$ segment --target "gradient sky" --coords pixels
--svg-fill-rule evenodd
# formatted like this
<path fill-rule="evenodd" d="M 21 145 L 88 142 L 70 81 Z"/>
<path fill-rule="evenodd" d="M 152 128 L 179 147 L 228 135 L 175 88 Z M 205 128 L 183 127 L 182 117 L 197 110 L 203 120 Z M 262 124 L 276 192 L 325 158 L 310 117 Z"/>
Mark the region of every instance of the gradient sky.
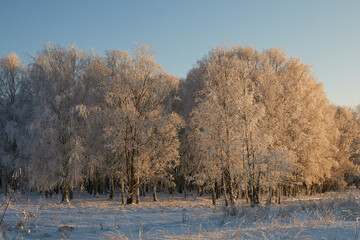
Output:
<path fill-rule="evenodd" d="M 0 55 L 15 51 L 24 62 L 29 54 L 33 55 L 40 49 L 42 43 L 52 42 L 67 47 L 74 44 L 81 49 L 94 49 L 99 55 L 108 49 L 118 49 L 131 50 L 135 42 L 143 42 L 153 47 L 156 51 L 156 59 L 166 71 L 179 77 L 186 77 L 187 71 L 213 47 L 217 45 L 251 45 L 260 51 L 274 46 L 283 48 L 289 56 L 300 58 L 304 62 L 313 66 L 313 71 L 320 82 L 323 82 L 326 93 L 331 102 L 338 105 L 354 106 L 360 103 L 360 0 L 335 1 L 329 0 L 305 0 L 299 1 L 291 0 L 275 1 L 263 0 L 224 0 L 220 1 L 202 0 L 146 0 L 140 1 L 42 0 L 0 0 Z"/>

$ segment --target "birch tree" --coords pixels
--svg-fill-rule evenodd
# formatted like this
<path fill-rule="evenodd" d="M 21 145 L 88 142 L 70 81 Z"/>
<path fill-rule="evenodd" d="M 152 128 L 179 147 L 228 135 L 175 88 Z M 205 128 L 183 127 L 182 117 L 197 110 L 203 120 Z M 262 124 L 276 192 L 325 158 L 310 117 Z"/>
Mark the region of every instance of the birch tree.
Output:
<path fill-rule="evenodd" d="M 88 66 L 91 59 L 91 54 L 88 55 L 74 47 L 67 48 L 63 48 L 53 45 L 44 46 L 43 50 L 36 55 L 31 66 L 30 75 L 36 93 L 36 97 L 35 101 L 37 105 L 35 111 L 34 120 L 31 126 L 32 141 L 30 169 L 29 170 L 30 186 L 40 190 L 49 190 L 57 186 L 61 186 L 62 196 L 62 201 L 69 201 L 68 196 L 68 191 L 83 181 L 84 151 L 83 139 L 80 134 L 82 127 L 82 122 L 86 113 L 86 107 L 82 102 L 83 78 L 84 72 Z"/>
<path fill-rule="evenodd" d="M 328 176 L 333 178 L 329 184 L 332 184 L 336 186 L 327 186 L 329 187 L 333 187 L 341 191 L 347 183 L 351 183 L 355 182 L 358 186 L 357 177 L 360 173 L 359 168 L 356 161 L 359 151 L 360 143 L 360 130 L 359 119 L 355 111 L 352 110 L 345 107 L 338 106 L 337 108 L 336 106 L 335 121 L 338 130 L 337 145 L 336 162 L 333 167 L 333 176 Z"/>
<path fill-rule="evenodd" d="M 241 134 L 242 128 L 240 119 L 241 115 L 240 102 L 244 99 L 240 96 L 248 90 L 244 77 L 249 69 L 245 66 L 245 62 L 241 62 L 235 56 L 231 56 L 228 50 L 223 48 L 217 48 L 210 53 L 208 58 L 205 60 L 206 64 L 204 96 L 199 105 L 194 112 L 194 120 L 198 119 L 195 123 L 195 129 L 197 128 L 199 133 L 203 132 L 203 140 L 207 139 L 211 141 L 202 141 L 198 144 L 208 144 L 210 153 L 205 156 L 212 156 L 219 161 L 216 165 L 221 168 L 222 180 L 223 186 L 225 193 L 225 202 L 233 207 L 235 203 L 234 188 L 235 174 L 241 171 L 236 159 L 241 159 L 242 153 L 241 149 L 242 143 Z M 246 163 L 250 165 L 250 158 Z M 209 161 L 209 158 L 204 161 Z"/>
<path fill-rule="evenodd" d="M 193 124 L 194 134 L 202 135 L 198 140 L 198 145 L 205 144 L 211 153 L 203 154 L 197 154 L 201 161 L 213 161 L 208 157 L 215 155 L 219 160 L 223 177 L 224 191 L 229 193 L 229 199 L 225 194 L 225 201 L 234 205 L 233 186 L 242 186 L 250 200 L 252 206 L 258 203 L 261 189 L 268 191 L 271 200 L 272 190 L 276 189 L 279 198 L 284 187 L 293 184 L 299 186 L 306 185 L 308 192 L 318 190 L 327 177 L 331 176 L 336 148 L 332 131 L 335 127 L 333 117 L 334 112 L 323 91 L 322 84 L 317 83 L 311 72 L 310 67 L 293 58 L 288 59 L 280 49 L 272 49 L 262 52 L 258 52 L 251 48 L 234 47 L 229 49 L 224 47 L 218 47 L 210 52 L 202 61 L 206 69 L 200 77 L 204 79 L 205 85 L 204 90 L 198 96 L 198 105 L 193 112 Z"/>
<path fill-rule="evenodd" d="M 136 191 L 136 203 L 140 203 L 139 188 L 142 181 L 151 181 L 156 195 L 156 181 L 160 177 L 164 177 L 167 168 L 174 168 L 178 163 L 178 150 L 179 144 L 177 134 L 181 121 L 177 115 L 168 111 L 165 107 L 165 103 L 168 97 L 177 84 L 176 79 L 163 71 L 161 67 L 154 60 L 153 52 L 145 44 L 134 49 L 133 56 L 125 51 L 111 51 L 107 52 L 107 60 L 112 76 L 108 91 L 106 98 L 110 112 L 112 121 L 106 131 L 107 138 L 111 139 L 108 146 L 118 155 L 126 177 L 127 203 L 130 204 L 135 200 L 133 198 Z M 172 176 L 169 176 L 169 180 L 172 180 Z M 156 197 L 154 194 L 154 201 Z"/>
<path fill-rule="evenodd" d="M 21 105 L 21 100 L 27 96 L 20 96 L 20 90 L 23 85 L 25 78 L 25 69 L 15 53 L 11 53 L 8 55 L 4 55 L 0 60 L 0 156 L 1 180 L 1 186 L 6 189 L 9 182 L 11 188 L 17 188 L 15 179 L 21 173 L 21 162 L 19 162 L 20 155 L 19 150 L 19 144 L 21 136 L 21 132 L 23 129 L 25 123 L 21 117 L 22 106 Z"/>

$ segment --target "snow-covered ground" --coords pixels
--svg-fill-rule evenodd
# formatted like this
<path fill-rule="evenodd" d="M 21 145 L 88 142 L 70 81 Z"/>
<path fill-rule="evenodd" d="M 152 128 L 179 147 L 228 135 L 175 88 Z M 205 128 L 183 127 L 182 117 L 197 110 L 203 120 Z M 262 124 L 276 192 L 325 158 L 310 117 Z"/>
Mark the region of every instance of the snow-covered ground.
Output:
<path fill-rule="evenodd" d="M 36 193 L 16 194 L 14 199 L 10 203 L 2 221 L 0 239 L 164 239 L 357 239 L 360 234 L 360 192 L 355 190 L 347 193 L 330 193 L 318 195 L 284 199 L 281 205 L 272 205 L 268 208 L 260 207 L 251 208 L 243 203 L 237 204 L 236 214 L 230 216 L 223 205 L 223 201 L 221 198 L 216 207 L 212 206 L 210 196 L 200 197 L 196 194 L 190 194 L 186 199 L 181 195 L 159 194 L 159 202 L 153 203 L 151 194 L 141 198 L 142 202 L 138 205 L 122 205 L 118 193 L 114 200 L 108 200 L 108 196 L 103 195 L 96 198 L 85 193 L 77 193 L 70 205 L 60 203 L 60 194 L 47 198 Z M 1 204 L 0 221 L 1 219 L 9 196 L 1 193 Z"/>

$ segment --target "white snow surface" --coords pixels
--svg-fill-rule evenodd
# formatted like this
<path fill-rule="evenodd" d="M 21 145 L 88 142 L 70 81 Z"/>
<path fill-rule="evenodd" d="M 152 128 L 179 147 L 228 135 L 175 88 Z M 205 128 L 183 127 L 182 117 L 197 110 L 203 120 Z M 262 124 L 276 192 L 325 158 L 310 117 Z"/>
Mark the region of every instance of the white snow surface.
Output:
<path fill-rule="evenodd" d="M 76 193 L 70 205 L 66 203 L 60 203 L 61 198 L 60 194 L 47 198 L 34 192 L 18 193 L 13 197 L 3 218 L 3 222 L 0 231 L 0 239 L 359 239 L 360 199 L 360 193 L 357 189 L 344 193 L 329 193 L 310 196 L 302 196 L 282 199 L 281 205 L 260 206 L 252 208 L 242 201 L 237 201 L 236 209 L 231 215 L 223 204 L 223 199 L 219 199 L 216 206 L 212 206 L 211 197 L 207 195 L 199 197 L 196 192 L 189 192 L 187 199 L 180 194 L 171 195 L 164 193 L 159 193 L 157 202 L 152 202 L 152 193 L 141 198 L 141 204 L 122 205 L 119 192 L 113 200 L 109 200 L 107 195 L 101 195 L 96 198 L 84 192 Z M 1 204 L 0 220 L 3 215 L 9 195 L 1 192 Z"/>

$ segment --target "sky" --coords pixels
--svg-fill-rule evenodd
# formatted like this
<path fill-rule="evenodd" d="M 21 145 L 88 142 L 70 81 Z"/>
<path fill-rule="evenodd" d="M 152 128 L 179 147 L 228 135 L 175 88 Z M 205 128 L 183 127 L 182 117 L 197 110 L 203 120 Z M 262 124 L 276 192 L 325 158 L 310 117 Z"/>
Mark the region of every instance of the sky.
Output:
<path fill-rule="evenodd" d="M 259 51 L 274 47 L 280 47 L 291 57 L 298 57 L 305 63 L 312 66 L 313 71 L 319 82 L 323 82 L 325 91 L 331 103 L 338 105 L 353 106 L 360 104 L 360 0 L 304 0 L 300 1 L 290 0 L 217 0 L 142 0 L 125 1 L 65 0 L 0 0 L 0 55 L 16 52 L 25 64 L 29 56 L 33 56 L 42 48 L 41 44 L 51 42 L 66 48 L 74 44 L 81 49 L 94 49 L 100 56 L 105 50 L 114 49 L 130 50 L 135 46 L 135 42 L 148 44 L 156 51 L 156 59 L 166 71 L 176 76 L 184 78 L 189 70 L 214 47 L 225 44 L 230 47 L 235 45 L 252 46 Z"/>

